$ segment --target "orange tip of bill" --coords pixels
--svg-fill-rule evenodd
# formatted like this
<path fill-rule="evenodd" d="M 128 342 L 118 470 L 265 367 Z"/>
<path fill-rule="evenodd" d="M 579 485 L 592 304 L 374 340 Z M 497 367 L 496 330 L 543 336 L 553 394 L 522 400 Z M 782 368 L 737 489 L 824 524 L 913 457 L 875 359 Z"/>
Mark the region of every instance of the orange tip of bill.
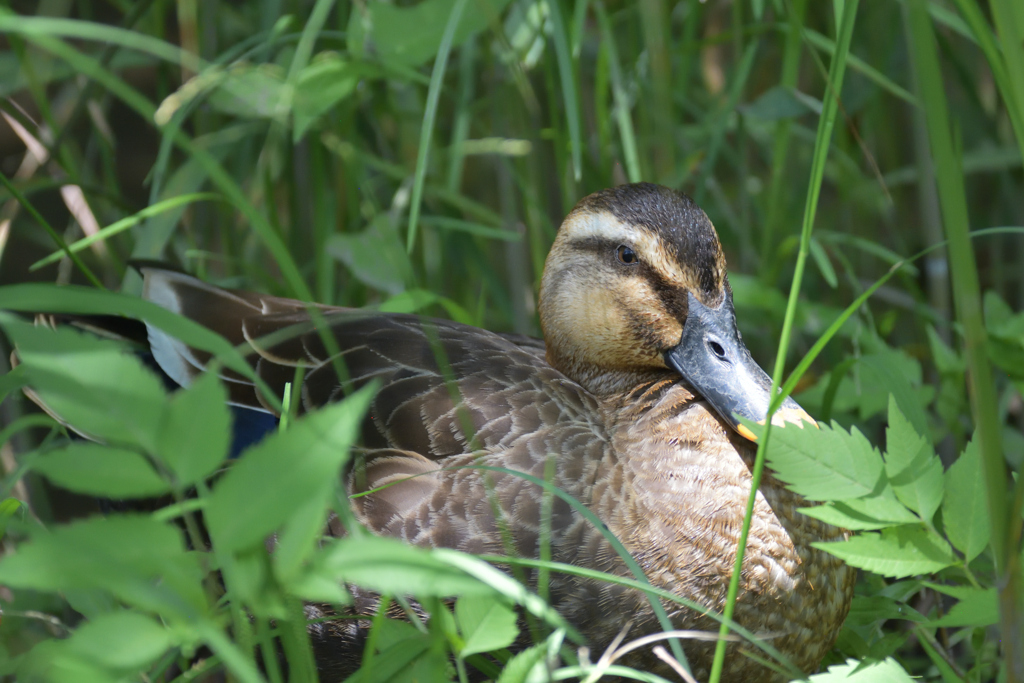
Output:
<path fill-rule="evenodd" d="M 741 423 L 736 428 L 737 432 L 746 439 L 757 442 L 757 436 L 747 427 Z"/>
<path fill-rule="evenodd" d="M 817 423 L 802 409 L 798 407 L 796 408 L 785 408 L 781 409 L 774 414 L 772 422 L 775 426 L 779 427 L 783 426 L 787 423 L 794 424 L 802 427 L 804 422 L 818 428 Z M 746 439 L 756 442 L 758 438 L 756 434 L 746 426 L 741 423 L 736 428 L 737 432 Z M 764 425 L 766 420 L 760 420 L 758 424 Z"/>

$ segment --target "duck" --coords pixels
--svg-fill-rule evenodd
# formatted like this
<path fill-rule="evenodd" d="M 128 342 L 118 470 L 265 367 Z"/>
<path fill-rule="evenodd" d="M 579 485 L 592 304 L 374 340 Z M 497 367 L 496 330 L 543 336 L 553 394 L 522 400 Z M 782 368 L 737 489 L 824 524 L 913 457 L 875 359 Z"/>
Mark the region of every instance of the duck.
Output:
<path fill-rule="evenodd" d="M 709 217 L 685 194 L 656 184 L 640 183 L 608 188 L 583 198 L 563 220 L 547 258 L 539 292 L 539 316 L 544 340 L 425 317 L 318 305 L 333 344 L 325 344 L 305 302 L 218 287 L 175 271 L 144 266 L 144 297 L 215 330 L 236 345 L 249 345 L 255 373 L 279 392 L 300 373 L 299 411 L 309 411 L 344 397 L 347 390 L 374 381 L 380 384 L 360 433 L 356 463 L 344 476 L 355 517 L 371 532 L 425 548 L 446 548 L 487 555 L 539 556 L 544 509 L 541 487 L 501 468 L 548 479 L 596 515 L 627 548 L 653 585 L 719 613 L 723 611 L 752 480 L 756 436 L 739 419 L 765 423 L 772 382 L 752 358 L 738 331 L 723 249 Z M 856 571 L 813 545 L 843 539 L 849 534 L 797 511 L 810 504 L 766 471 L 758 488 L 733 619 L 768 642 L 804 672 L 813 672 L 833 645 L 851 604 Z M 548 589 L 550 603 L 598 652 L 618 638 L 636 639 L 662 630 L 652 606 L 640 590 L 553 572 Z M 602 532 L 559 497 L 550 504 L 550 559 L 632 579 L 629 569 Z M 155 360 L 176 383 L 186 387 L 207 369 L 210 358 L 152 326 L 147 333 Z M 322 680 L 341 680 L 360 657 L 343 654 L 357 638 L 355 621 L 320 624 L 314 638 Z M 787 678 L 742 653 L 755 650 L 747 643 L 730 643 L 722 681 L 775 681 Z M 221 370 L 233 405 L 275 415 L 272 407 L 247 378 Z M 718 624 L 704 612 L 664 601 L 674 629 L 717 633 Z M 707 680 L 715 642 L 688 639 L 682 643 L 694 677 Z M 621 662 L 651 672 L 674 675 L 649 647 L 635 650 Z M 773 423 L 815 424 L 796 402 L 787 397 Z M 353 608 L 373 615 L 373 601 L 357 599 Z M 335 518 L 327 527 L 334 536 L 346 533 Z M 312 616 L 333 614 L 326 605 Z M 338 359 L 349 377 L 339 378 Z"/>

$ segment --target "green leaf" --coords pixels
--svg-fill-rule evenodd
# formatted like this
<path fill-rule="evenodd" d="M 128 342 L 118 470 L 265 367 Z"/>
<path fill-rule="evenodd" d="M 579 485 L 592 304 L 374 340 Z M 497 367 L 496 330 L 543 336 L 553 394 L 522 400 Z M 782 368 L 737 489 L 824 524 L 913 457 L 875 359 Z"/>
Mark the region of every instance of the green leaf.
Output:
<path fill-rule="evenodd" d="M 263 64 L 255 65 L 239 63 L 216 75 L 219 82 L 208 98 L 209 105 L 222 112 L 236 116 L 248 118 L 258 118 L 283 119 L 291 104 L 291 89 L 285 82 L 284 73 L 280 66 L 273 64 Z"/>
<path fill-rule="evenodd" d="M 317 55 L 312 62 L 301 70 L 295 87 L 293 107 L 294 127 L 293 138 L 296 142 L 303 137 L 313 123 L 325 112 L 353 92 L 362 74 L 357 67 L 336 53 L 328 52 Z"/>
<path fill-rule="evenodd" d="M 738 109 L 748 116 L 767 122 L 796 118 L 809 113 L 821 114 L 821 104 L 819 100 L 814 107 L 811 103 L 812 99 L 780 84 L 767 90 L 752 103 L 738 106 Z"/>
<path fill-rule="evenodd" d="M 812 500 L 840 500 L 870 495 L 878 486 L 883 476 L 883 463 L 879 453 L 855 427 L 849 434 L 834 422 L 831 427 L 823 424 L 817 429 L 792 425 L 773 429 L 768 443 L 767 460 L 777 477 L 788 484 L 788 488 Z M 759 436 L 764 432 L 763 426 L 744 420 L 743 422 Z"/>
<path fill-rule="evenodd" d="M 910 683 L 914 681 L 896 660 L 890 657 L 880 662 L 865 662 L 855 659 L 849 659 L 845 664 L 830 666 L 828 671 L 811 676 L 809 680 L 816 683 Z"/>
<path fill-rule="evenodd" d="M 41 473 L 56 485 L 75 492 L 116 499 L 147 498 L 166 493 L 172 489 L 141 454 L 135 451 L 79 441 L 33 460 L 32 469 Z"/>
<path fill-rule="evenodd" d="M 21 501 L 15 498 L 7 498 L 0 502 L 0 541 L 4 537 L 9 520 L 20 512 L 23 518 L 25 508 Z"/>
<path fill-rule="evenodd" d="M 990 334 L 1009 341 L 1024 340 L 1024 313 L 1015 313 L 1011 307 L 993 290 L 989 290 L 984 295 L 983 303 L 985 318 L 985 325 Z"/>
<path fill-rule="evenodd" d="M 932 356 L 937 368 L 941 374 L 961 375 L 966 372 L 966 361 L 939 336 L 932 325 L 928 325 L 927 330 Z"/>
<path fill-rule="evenodd" d="M 497 683 L 525 683 L 530 680 L 535 680 L 532 674 L 536 671 L 544 671 L 543 663 L 546 659 L 547 649 L 547 643 L 542 643 L 526 649 L 516 654 L 503 668 Z"/>
<path fill-rule="evenodd" d="M 25 385 L 27 381 L 24 370 L 20 365 L 0 376 L 0 404 L 13 391 L 20 389 Z"/>
<path fill-rule="evenodd" d="M 854 596 L 845 626 L 863 626 L 894 619 L 898 619 L 919 622 L 927 621 L 926 617 L 915 609 L 904 602 L 885 595 L 871 595 L 867 596 Z"/>
<path fill-rule="evenodd" d="M 376 216 L 368 228 L 358 233 L 333 235 L 326 243 L 327 252 L 348 267 L 354 276 L 366 285 L 393 295 L 402 292 L 408 283 L 413 281 L 413 268 L 405 247 L 397 231 L 393 218 L 387 212 Z M 373 259 L 365 258 L 369 253 L 375 254 Z"/>
<path fill-rule="evenodd" d="M 920 525 L 907 525 L 883 530 L 881 534 L 871 533 L 858 534 L 845 542 L 818 542 L 811 544 L 838 557 L 852 566 L 896 578 L 936 572 L 956 563 L 957 559 L 945 540 Z"/>
<path fill-rule="evenodd" d="M 1024 345 L 1015 341 L 1010 341 L 994 336 L 989 336 L 985 348 L 993 363 L 1008 374 L 1013 379 L 1024 379 Z"/>
<path fill-rule="evenodd" d="M 128 353 L 118 344 L 67 328 L 52 329 L 27 323 L 7 314 L 0 314 L 0 324 L 14 342 L 30 385 L 42 402 L 63 420 L 92 438 L 117 444 L 135 445 L 152 452 L 157 427 L 166 397 L 161 381 L 136 358 Z"/>
<path fill-rule="evenodd" d="M 455 616 L 464 639 L 464 644 L 458 654 L 463 658 L 473 654 L 487 652 L 510 646 L 515 640 L 519 632 L 516 612 L 510 607 L 490 597 L 465 596 L 458 599 L 455 608 Z"/>
<path fill-rule="evenodd" d="M 208 352 L 223 362 L 226 366 L 265 388 L 264 394 L 272 401 L 276 399 L 238 350 L 220 335 L 194 321 L 173 313 L 155 303 L 133 296 L 74 285 L 59 286 L 50 284 L 28 283 L 0 287 L 0 301 L 5 309 L 34 313 L 43 312 L 91 315 L 111 315 L 136 318 L 159 328 L 189 346 Z M 6 329 L 10 320 L 23 326 L 23 322 L 9 315 L 0 314 L 0 325 Z"/>
<path fill-rule="evenodd" d="M 277 537 L 277 542 L 273 556 L 273 566 L 278 580 L 285 584 L 297 575 L 303 564 L 312 554 L 323 531 L 325 516 L 325 503 L 321 497 L 313 497 L 295 511 L 287 521 Z"/>
<path fill-rule="evenodd" d="M 965 560 L 969 562 L 979 555 L 988 545 L 991 531 L 986 500 L 986 490 L 980 452 L 976 443 L 973 439 L 958 459 L 953 463 L 944 476 L 945 495 L 942 505 L 942 516 L 945 533 L 954 546 L 965 555 Z"/>
<path fill-rule="evenodd" d="M 834 269 L 825 250 L 817 239 L 812 237 L 809 245 L 811 254 L 823 278 L 830 287 L 834 289 L 838 286 L 838 280 Z"/>
<path fill-rule="evenodd" d="M 331 405 L 297 420 L 284 432 L 279 431 L 247 451 L 217 483 L 205 511 L 205 517 L 214 542 L 224 551 L 240 550 L 263 542 L 264 538 L 316 498 L 325 508 L 327 498 L 337 485 L 341 470 L 376 387 L 372 384 L 359 390 L 343 402 Z"/>
<path fill-rule="evenodd" d="M 428 650 L 432 640 L 424 633 L 416 637 L 403 640 L 382 651 L 372 659 L 370 666 L 361 668 L 354 674 L 346 679 L 346 683 L 376 683 L 380 681 L 391 681 L 408 680 L 407 675 L 414 665 Z M 431 676 L 420 680 L 425 681 L 449 681 L 446 676 Z"/>
<path fill-rule="evenodd" d="M 369 3 L 352 12 L 348 28 L 348 47 L 355 56 L 370 52 L 385 62 L 395 62 L 413 67 L 421 65 L 436 55 L 449 17 L 456 0 L 426 0 L 412 6 L 399 7 L 379 2 Z M 510 0 L 476 0 L 466 6 L 452 42 L 453 47 L 460 45 L 471 35 L 496 23 Z"/>
<path fill-rule="evenodd" d="M 455 595 L 472 595 L 494 597 L 495 590 L 461 570 L 434 556 L 434 552 L 412 547 L 393 539 L 369 536 L 360 538 L 350 537 L 333 542 L 314 558 L 313 571 L 318 575 L 336 581 L 344 581 L 385 594 L 424 597 L 443 597 Z"/>
<path fill-rule="evenodd" d="M 227 404 L 227 392 L 215 373 L 204 373 L 191 386 L 172 395 L 162 417 L 157 442 L 159 455 L 175 475 L 179 485 L 186 486 L 210 476 L 227 456 L 231 438 L 230 413 Z"/>
<path fill-rule="evenodd" d="M 376 649 L 380 652 L 388 650 L 402 642 L 414 641 L 418 639 L 425 639 L 429 641 L 430 636 L 409 622 L 385 618 L 373 627 L 377 630 Z"/>
<path fill-rule="evenodd" d="M 924 407 L 931 401 L 931 393 L 927 394 L 927 400 L 920 390 L 921 380 L 921 372 L 920 363 L 898 351 L 888 349 L 863 356 L 860 360 L 861 375 L 870 378 L 876 385 L 884 389 L 886 403 L 890 396 L 894 397 L 900 408 L 918 434 L 929 434 L 928 423 Z"/>
<path fill-rule="evenodd" d="M 942 501 L 943 493 L 943 468 L 930 443 L 918 434 L 900 410 L 895 398 L 890 395 L 889 412 L 889 423 L 886 434 L 886 455 L 885 462 L 886 472 L 897 498 L 908 507 L 918 513 L 925 520 L 930 522 Z"/>
<path fill-rule="evenodd" d="M 886 486 L 880 493 L 861 498 L 834 501 L 821 505 L 798 509 L 804 514 L 827 523 L 852 530 L 875 530 L 891 526 L 916 523 L 921 521 L 901 503 L 897 499 L 891 487 Z"/>
<path fill-rule="evenodd" d="M 185 620 L 195 619 L 205 608 L 206 600 L 201 583 L 203 575 L 196 554 L 186 554 L 179 529 L 142 515 L 118 515 L 109 517 L 90 518 L 36 533 L 13 553 L 0 560 L 0 583 L 16 587 L 55 592 L 77 589 L 104 589 L 127 603 Z"/>
<path fill-rule="evenodd" d="M 83 659 L 111 669 L 128 672 L 140 669 L 150 664 L 174 644 L 170 631 L 154 619 L 138 613 L 123 610 L 102 615 L 86 622 L 76 630 L 66 642 L 67 650 Z"/>
<path fill-rule="evenodd" d="M 383 312 L 400 313 L 413 313 L 437 302 L 441 298 L 435 293 L 422 289 L 410 289 L 389 297 L 386 301 L 382 302 L 378 309 Z"/>
<path fill-rule="evenodd" d="M 123 683 L 124 677 L 110 672 L 88 660 L 84 660 L 68 650 L 66 640 L 43 640 L 18 661 L 16 671 L 18 681 L 45 681 L 49 683 Z"/>
<path fill-rule="evenodd" d="M 964 587 L 955 595 L 959 601 L 942 617 L 925 624 L 930 627 L 984 627 L 999 623 L 999 615 L 998 594 L 996 588 L 983 588 Z"/>

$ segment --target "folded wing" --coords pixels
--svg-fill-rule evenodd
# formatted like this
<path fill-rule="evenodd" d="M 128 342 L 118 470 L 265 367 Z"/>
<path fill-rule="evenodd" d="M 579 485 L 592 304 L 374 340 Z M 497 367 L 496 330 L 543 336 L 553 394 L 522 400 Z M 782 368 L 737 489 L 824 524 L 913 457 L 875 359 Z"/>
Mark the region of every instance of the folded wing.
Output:
<path fill-rule="evenodd" d="M 396 449 L 416 453 L 432 460 L 479 450 L 501 448 L 517 438 L 556 425 L 581 421 L 598 432 L 601 427 L 590 423 L 599 412 L 591 395 L 546 363 L 543 342 L 526 337 L 503 335 L 449 321 L 307 304 L 294 300 L 222 289 L 180 273 L 146 267 L 144 297 L 215 330 L 236 345 L 252 350 L 249 356 L 256 373 L 280 396 L 287 382 L 301 381 L 301 410 L 309 410 L 345 396 L 346 392 L 375 379 L 381 384 L 363 428 L 362 445 L 368 449 Z M 211 363 L 209 355 L 185 345 L 156 328 L 149 327 L 149 339 L 156 361 L 176 381 L 186 386 Z M 233 403 L 273 413 L 265 398 L 247 378 L 221 368 Z"/>

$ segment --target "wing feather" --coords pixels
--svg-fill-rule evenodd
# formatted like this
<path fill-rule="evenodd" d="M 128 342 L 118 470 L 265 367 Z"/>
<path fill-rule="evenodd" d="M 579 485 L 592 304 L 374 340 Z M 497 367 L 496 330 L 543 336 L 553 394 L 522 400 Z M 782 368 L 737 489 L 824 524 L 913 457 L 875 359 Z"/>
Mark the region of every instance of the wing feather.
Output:
<path fill-rule="evenodd" d="M 354 388 L 376 379 L 382 383 L 363 429 L 363 446 L 372 449 L 389 449 L 417 454 L 430 460 L 506 446 L 514 437 L 560 423 L 582 421 L 598 432 L 602 427 L 592 423 L 599 411 L 595 399 L 547 363 L 542 341 L 518 335 L 502 335 L 457 323 L 403 314 L 392 314 L 319 306 L 339 355 L 332 357 L 303 302 L 221 289 L 181 273 L 145 268 L 144 296 L 221 334 L 235 344 L 247 344 L 254 350 L 251 359 L 257 374 L 279 395 L 299 368 L 302 377 L 301 410 L 309 410 L 345 396 L 345 389 L 334 366 L 342 363 Z M 209 356 L 188 347 L 153 327 L 148 330 L 158 363 L 178 382 L 186 386 L 210 361 Z M 239 375 L 222 371 L 228 381 L 232 403 L 272 412 L 253 385 Z"/>

